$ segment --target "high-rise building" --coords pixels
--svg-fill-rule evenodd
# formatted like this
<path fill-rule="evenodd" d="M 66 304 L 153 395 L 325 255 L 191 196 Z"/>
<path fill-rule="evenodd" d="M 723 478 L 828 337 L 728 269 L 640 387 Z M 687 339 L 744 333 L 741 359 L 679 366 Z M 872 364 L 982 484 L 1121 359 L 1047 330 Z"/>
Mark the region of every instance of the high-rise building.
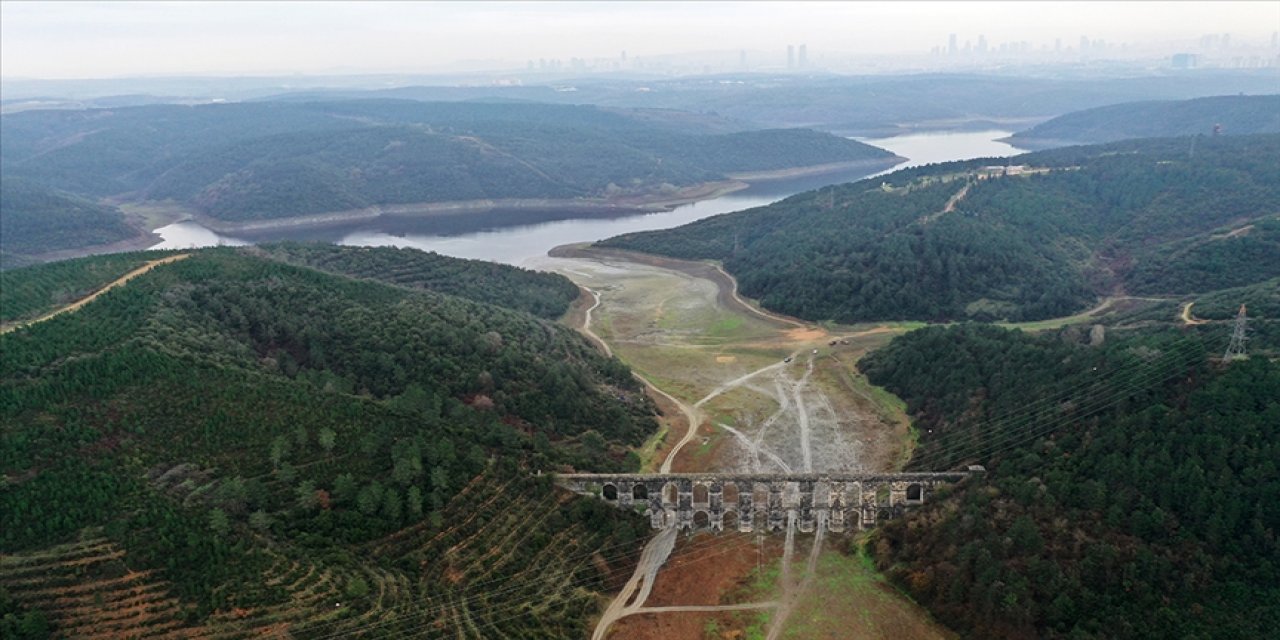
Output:
<path fill-rule="evenodd" d="M 798 59 L 797 63 L 799 68 L 807 68 L 807 44 L 800 44 L 798 50 Z"/>
<path fill-rule="evenodd" d="M 985 54 L 988 50 L 988 44 L 985 35 L 979 35 L 977 43 L 977 51 L 981 54 Z"/>
<path fill-rule="evenodd" d="M 795 66 L 795 47 L 792 45 L 787 45 L 787 68 L 792 70 Z"/>
<path fill-rule="evenodd" d="M 1176 69 L 1192 69 L 1197 67 L 1199 62 L 1199 55 L 1188 53 L 1176 53 L 1171 58 L 1171 66 Z"/>
<path fill-rule="evenodd" d="M 953 33 L 949 35 L 948 48 L 948 53 L 955 56 L 958 52 L 957 34 Z"/>

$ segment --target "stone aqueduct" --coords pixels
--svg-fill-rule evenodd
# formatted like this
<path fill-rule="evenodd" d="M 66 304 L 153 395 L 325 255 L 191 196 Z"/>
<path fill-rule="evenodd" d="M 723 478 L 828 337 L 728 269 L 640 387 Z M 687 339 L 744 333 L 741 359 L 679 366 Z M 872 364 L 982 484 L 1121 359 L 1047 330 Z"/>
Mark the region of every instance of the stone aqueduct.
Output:
<path fill-rule="evenodd" d="M 899 515 L 906 508 L 923 503 L 940 487 L 960 481 L 980 468 L 968 472 L 868 474 L 562 474 L 556 477 L 560 485 L 578 493 L 603 499 L 625 509 L 634 509 L 648 516 L 652 527 L 707 528 L 718 531 L 727 528 L 744 532 L 785 530 L 789 513 L 795 512 L 798 529 L 803 532 L 813 531 L 819 520 L 825 521 L 827 529 L 839 532 L 873 528 L 879 521 Z"/>

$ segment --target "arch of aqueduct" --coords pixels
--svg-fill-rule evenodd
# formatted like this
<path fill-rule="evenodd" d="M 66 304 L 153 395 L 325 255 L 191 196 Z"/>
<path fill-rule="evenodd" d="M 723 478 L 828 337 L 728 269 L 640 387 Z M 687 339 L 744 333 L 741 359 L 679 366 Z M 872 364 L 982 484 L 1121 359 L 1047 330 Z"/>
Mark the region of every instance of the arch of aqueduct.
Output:
<path fill-rule="evenodd" d="M 804 532 L 812 531 L 821 518 L 829 529 L 837 532 L 873 528 L 877 522 L 897 515 L 910 506 L 924 503 L 939 487 L 955 483 L 969 476 L 970 472 L 941 473 L 839 474 L 563 474 L 556 477 L 560 485 L 581 494 L 597 497 L 625 509 L 633 509 L 647 516 L 652 527 L 707 528 L 718 531 L 726 529 L 750 532 L 755 530 L 776 531 L 785 529 L 789 512 L 795 512 L 798 529 Z"/>

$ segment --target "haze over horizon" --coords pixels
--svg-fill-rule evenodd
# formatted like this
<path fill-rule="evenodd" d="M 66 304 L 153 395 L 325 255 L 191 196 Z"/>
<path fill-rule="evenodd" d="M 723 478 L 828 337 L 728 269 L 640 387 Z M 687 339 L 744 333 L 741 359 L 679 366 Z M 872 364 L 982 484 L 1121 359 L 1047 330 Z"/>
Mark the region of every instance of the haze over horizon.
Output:
<path fill-rule="evenodd" d="M 895 55 L 927 60 L 933 47 L 941 49 L 944 64 L 951 34 L 956 34 L 955 52 L 995 52 L 1006 42 L 1012 55 L 1071 51 L 1088 41 L 1098 52 L 1127 53 L 1204 45 L 1204 36 L 1229 34 L 1230 46 L 1263 52 L 1268 65 L 1274 59 L 1280 2 L 1051 2 L 1020 4 L 999 2 L 823 3 L 735 2 L 643 3 L 623 2 L 363 3 L 269 2 L 237 3 L 179 2 L 7 2 L 0 4 L 0 77 L 7 79 L 88 79 L 172 75 L 249 75 L 423 73 L 540 70 L 553 60 L 552 69 L 601 68 L 608 70 L 663 70 L 662 64 L 644 66 L 644 61 L 683 56 L 689 71 L 714 71 L 735 66 L 771 69 L 785 63 L 787 45 L 807 45 L 808 62 L 814 68 L 848 70 L 849 59 Z M 707 52 L 734 55 L 718 68 Z"/>

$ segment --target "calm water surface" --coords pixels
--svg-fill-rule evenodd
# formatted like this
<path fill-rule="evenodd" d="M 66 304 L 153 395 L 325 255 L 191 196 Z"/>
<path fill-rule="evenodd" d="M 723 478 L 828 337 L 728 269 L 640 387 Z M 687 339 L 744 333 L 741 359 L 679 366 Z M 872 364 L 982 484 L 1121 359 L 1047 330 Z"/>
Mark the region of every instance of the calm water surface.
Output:
<path fill-rule="evenodd" d="M 233 236 L 219 234 L 194 222 L 181 222 L 156 229 L 164 240 L 153 248 L 185 248 L 220 245 L 236 245 L 280 240 L 321 241 L 346 245 L 411 247 L 456 257 L 473 258 L 519 265 L 543 256 L 553 247 L 569 243 L 594 241 L 629 232 L 670 228 L 714 215 L 770 204 L 794 194 L 832 184 L 854 181 L 868 176 L 866 172 L 830 174 L 763 183 L 717 198 L 683 205 L 666 212 L 639 214 L 599 214 L 583 217 L 583 212 L 504 210 L 423 217 L 387 218 L 309 229 L 280 229 Z M 980 157 L 1005 157 L 1020 151 L 997 140 L 1012 132 L 994 130 L 976 132 L 915 134 L 890 138 L 862 140 L 910 159 L 892 170 L 924 164 Z"/>

